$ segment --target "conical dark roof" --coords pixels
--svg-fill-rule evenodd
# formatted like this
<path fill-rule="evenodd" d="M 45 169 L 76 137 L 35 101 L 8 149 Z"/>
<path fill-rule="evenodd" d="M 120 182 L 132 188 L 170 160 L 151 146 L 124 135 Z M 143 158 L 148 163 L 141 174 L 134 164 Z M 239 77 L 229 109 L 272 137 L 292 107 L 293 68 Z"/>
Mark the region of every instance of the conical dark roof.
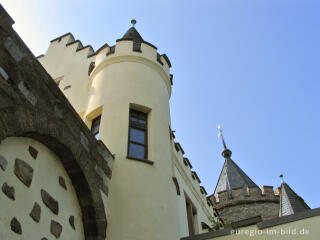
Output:
<path fill-rule="evenodd" d="M 247 193 L 247 187 L 258 187 L 246 174 L 229 156 L 225 161 L 218 181 L 215 189 L 214 194 L 217 200 L 218 200 L 218 192 L 224 191 L 226 190 L 230 191 L 232 189 L 242 187 L 244 191 L 244 193 Z"/>
<path fill-rule="evenodd" d="M 141 36 L 138 31 L 137 31 L 135 27 L 131 27 L 123 36 L 120 40 L 134 40 L 132 41 L 136 43 L 140 43 L 144 42 L 143 38 Z"/>
<path fill-rule="evenodd" d="M 310 209 L 310 208 L 301 197 L 296 194 L 290 187 L 287 183 L 282 183 L 281 186 L 280 201 L 280 205 L 279 216 L 284 216 L 294 214 L 298 212 L 302 212 Z"/>

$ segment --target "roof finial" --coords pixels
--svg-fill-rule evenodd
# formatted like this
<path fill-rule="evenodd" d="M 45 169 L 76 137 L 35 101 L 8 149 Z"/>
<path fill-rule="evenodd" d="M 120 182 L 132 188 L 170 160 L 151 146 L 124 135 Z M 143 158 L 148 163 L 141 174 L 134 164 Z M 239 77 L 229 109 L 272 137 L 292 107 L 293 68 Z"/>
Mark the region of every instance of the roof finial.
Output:
<path fill-rule="evenodd" d="M 218 124 L 218 128 L 219 134 L 218 132 L 218 137 L 221 137 L 224 149 L 227 149 L 224 139 L 223 134 L 222 133 L 224 129 L 219 125 Z"/>
<path fill-rule="evenodd" d="M 132 27 L 135 27 L 136 21 L 137 20 L 133 19 L 131 21 Z"/>
<path fill-rule="evenodd" d="M 283 174 L 279 174 L 281 175 L 279 176 L 281 179 L 281 183 L 284 183 Z"/>
<path fill-rule="evenodd" d="M 226 146 L 226 144 L 222 133 L 224 129 L 219 125 L 218 126 L 218 131 L 219 129 L 218 137 L 221 137 L 224 149 L 222 153 L 222 156 L 225 158 L 230 158 L 230 157 L 232 153 Z"/>

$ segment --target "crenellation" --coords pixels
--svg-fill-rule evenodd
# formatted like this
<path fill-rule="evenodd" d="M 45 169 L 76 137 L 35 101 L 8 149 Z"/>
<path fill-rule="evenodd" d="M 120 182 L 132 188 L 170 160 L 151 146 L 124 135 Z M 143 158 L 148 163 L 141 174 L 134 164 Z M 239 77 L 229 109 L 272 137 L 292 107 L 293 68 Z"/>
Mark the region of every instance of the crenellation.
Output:
<path fill-rule="evenodd" d="M 213 211 L 213 206 L 210 202 L 207 197 L 207 192 L 203 186 L 200 186 L 201 181 L 199 177 L 195 171 L 191 171 L 192 167 L 191 163 L 190 163 L 189 159 L 183 156 L 184 152 L 180 144 L 176 142 L 172 141 L 172 150 L 175 154 L 178 161 L 178 162 L 182 163 L 183 162 L 182 166 L 186 166 L 183 169 L 187 178 L 190 179 L 192 186 L 199 196 L 203 205 L 207 208 L 212 209 L 209 211 Z"/>
<path fill-rule="evenodd" d="M 207 195 L 207 192 L 205 188 L 203 187 L 205 186 L 200 186 L 200 192 L 205 195 Z"/>
<path fill-rule="evenodd" d="M 190 167 L 191 170 L 193 167 L 188 158 L 184 157 L 183 160 L 183 161 L 185 165 Z"/>
<path fill-rule="evenodd" d="M 50 41 L 51 43 L 54 42 L 60 42 L 63 38 L 70 37 L 71 37 L 72 40 L 73 38 L 73 42 L 75 38 L 74 37 L 72 33 L 68 32 L 68 33 L 62 35 Z"/>
<path fill-rule="evenodd" d="M 227 190 L 223 190 L 225 191 L 222 191 L 218 193 L 218 197 L 219 201 L 215 203 L 218 203 L 216 204 L 223 203 L 227 203 L 229 201 L 230 197 L 229 191 Z"/>
<path fill-rule="evenodd" d="M 88 53 L 87 56 L 89 56 L 93 54 L 94 52 L 94 51 L 91 45 L 88 45 L 84 46 L 76 50 L 76 52 L 78 52 L 85 49 L 88 49 Z"/>
<path fill-rule="evenodd" d="M 225 207 L 226 206 L 231 205 L 235 205 L 241 203 L 257 202 L 274 201 L 278 201 L 279 197 L 273 193 L 273 187 L 269 186 L 265 186 L 265 193 L 262 192 L 259 187 L 251 187 L 247 188 L 248 194 L 244 190 L 242 187 L 232 189 L 231 191 L 225 190 L 218 193 L 218 199 L 215 198 L 214 195 L 211 195 L 210 198 L 217 208 Z"/>
<path fill-rule="evenodd" d="M 279 204 L 279 196 L 274 194 L 272 186 L 263 186 L 262 191 L 258 186 L 252 186 L 247 188 L 247 192 L 242 187 L 234 188 L 230 191 L 226 190 L 218 192 L 218 200 L 213 194 L 208 197 L 213 205 L 225 223 L 229 223 L 250 217 L 254 216 L 259 215 L 264 219 L 269 219 L 277 216 Z"/>
<path fill-rule="evenodd" d="M 244 187 L 240 187 L 232 189 L 232 193 L 231 195 L 232 199 L 242 200 L 246 199 L 244 198 L 247 197 L 247 193 L 246 195 L 245 192 L 243 188 Z"/>
<path fill-rule="evenodd" d="M 271 196 L 274 195 L 273 187 L 271 186 L 263 186 L 262 189 L 262 194 L 267 196 Z"/>
<path fill-rule="evenodd" d="M 79 49 L 81 49 L 83 46 L 80 40 L 76 40 L 71 42 L 70 42 L 66 44 L 67 49 L 69 47 L 71 47 L 76 51 Z"/>
<path fill-rule="evenodd" d="M 247 187 L 247 191 L 249 196 L 252 198 L 260 198 L 262 193 L 261 194 L 261 189 L 259 187 L 255 186 L 249 186 L 251 187 Z"/>
<path fill-rule="evenodd" d="M 195 181 L 196 180 L 200 185 L 201 181 L 198 176 L 196 172 L 195 171 L 191 171 L 191 174 Z"/>

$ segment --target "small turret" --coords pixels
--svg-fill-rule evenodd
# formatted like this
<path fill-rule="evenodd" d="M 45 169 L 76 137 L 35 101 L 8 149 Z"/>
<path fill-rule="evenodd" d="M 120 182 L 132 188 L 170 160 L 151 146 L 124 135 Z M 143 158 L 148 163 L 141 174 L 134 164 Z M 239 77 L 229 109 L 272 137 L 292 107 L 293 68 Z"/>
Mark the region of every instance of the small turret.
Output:
<path fill-rule="evenodd" d="M 294 192 L 290 187 L 283 179 L 283 175 L 281 173 L 280 177 L 281 179 L 280 198 L 280 203 L 279 216 L 284 216 L 294 214 L 298 212 L 302 212 L 305 211 L 310 210 L 310 208 L 301 197 Z"/>

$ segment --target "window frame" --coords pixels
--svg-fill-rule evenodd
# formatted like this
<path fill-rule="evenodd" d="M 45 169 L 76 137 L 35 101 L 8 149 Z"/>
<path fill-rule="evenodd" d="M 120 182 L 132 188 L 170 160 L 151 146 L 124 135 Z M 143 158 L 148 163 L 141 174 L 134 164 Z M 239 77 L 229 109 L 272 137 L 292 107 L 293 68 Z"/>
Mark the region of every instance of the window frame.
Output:
<path fill-rule="evenodd" d="M 153 164 L 153 162 L 149 160 L 148 159 L 148 113 L 131 108 L 129 110 L 128 137 L 127 150 L 127 157 L 128 159 L 137 160 L 143 161 L 147 163 Z M 133 144 L 144 147 L 144 157 L 142 158 L 130 155 L 130 145 Z M 131 129 L 134 129 L 139 130 L 144 132 L 145 140 L 143 145 L 142 143 L 132 140 L 131 140 Z M 133 123 L 131 119 L 134 117 L 138 119 L 139 120 L 144 120 L 145 124 L 141 125 Z M 132 115 L 137 115 L 135 116 Z"/>
<path fill-rule="evenodd" d="M 91 126 L 90 130 L 91 132 L 97 140 L 99 139 L 95 136 L 99 135 L 100 131 L 101 121 L 101 117 L 102 115 L 101 114 L 99 115 L 93 119 L 92 118 Z M 98 130 L 95 134 L 93 131 L 94 126 L 95 128 L 95 122 L 98 121 L 99 121 L 99 125 Z"/>
<path fill-rule="evenodd" d="M 197 213 L 197 209 L 189 197 L 188 197 L 185 192 L 185 203 L 186 207 L 187 223 L 189 234 L 191 236 L 198 234 L 198 226 L 197 222 L 198 220 Z"/>

